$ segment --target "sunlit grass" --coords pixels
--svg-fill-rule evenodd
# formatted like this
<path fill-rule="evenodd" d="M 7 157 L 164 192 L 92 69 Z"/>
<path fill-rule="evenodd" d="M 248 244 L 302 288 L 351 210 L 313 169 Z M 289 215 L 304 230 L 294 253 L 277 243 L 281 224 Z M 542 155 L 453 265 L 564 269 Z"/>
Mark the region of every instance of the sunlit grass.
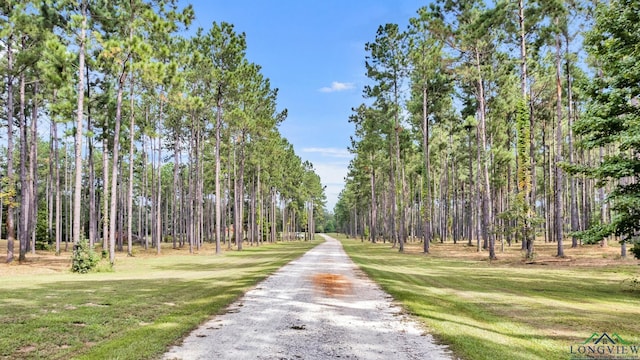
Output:
<path fill-rule="evenodd" d="M 448 344 L 455 353 L 465 359 L 569 359 L 571 346 L 584 341 L 594 333 L 617 333 L 627 341 L 640 344 L 640 291 L 634 291 L 622 282 L 638 272 L 637 261 L 624 261 L 591 267 L 583 265 L 579 266 L 529 265 L 502 255 L 503 261 L 491 263 L 461 255 L 437 256 L 421 254 L 409 244 L 409 254 L 400 254 L 388 244 L 373 244 L 351 239 L 340 238 L 347 252 L 356 263 L 409 311 L 417 316 L 441 342 Z M 440 244 L 433 244 L 434 252 L 438 254 Z M 475 250 L 464 250 L 464 245 L 458 245 L 462 252 Z"/>
<path fill-rule="evenodd" d="M 0 358 L 23 359 L 45 358 L 50 359 L 80 358 L 89 359 L 143 359 L 156 357 L 212 315 L 222 312 L 224 308 L 261 280 L 288 262 L 298 257 L 318 243 L 319 242 L 294 242 L 245 248 L 242 252 L 227 252 L 218 256 L 205 252 L 190 256 L 187 250 L 176 251 L 166 250 L 169 255 L 153 256 L 140 251 L 136 258 L 118 257 L 115 272 L 73 274 L 66 270 L 27 271 L 34 264 L 1 266 L 0 279 Z M 21 269 L 29 273 L 21 275 Z"/>

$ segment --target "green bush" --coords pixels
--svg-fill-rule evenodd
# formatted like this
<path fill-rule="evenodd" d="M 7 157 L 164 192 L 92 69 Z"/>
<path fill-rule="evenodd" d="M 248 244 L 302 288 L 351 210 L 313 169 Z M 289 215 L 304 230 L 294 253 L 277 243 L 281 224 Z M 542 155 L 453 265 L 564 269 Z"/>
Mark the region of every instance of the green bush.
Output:
<path fill-rule="evenodd" d="M 37 238 L 35 248 L 36 246 L 36 250 L 41 250 L 48 251 L 52 250 L 52 247 L 50 243 L 46 241 L 41 241 L 38 239 Z"/>
<path fill-rule="evenodd" d="M 36 250 L 47 250 L 47 251 L 52 249 L 53 237 L 48 228 L 48 219 L 46 209 L 39 209 L 37 218 L 36 227 Z M 53 227 L 51 231 L 55 231 L 55 227 Z"/>
<path fill-rule="evenodd" d="M 631 250 L 631 251 L 634 255 L 636 259 L 640 259 L 640 242 L 635 242 L 633 247 Z"/>
<path fill-rule="evenodd" d="M 95 268 L 100 259 L 99 255 L 96 254 L 90 247 L 86 240 L 82 239 L 78 244 L 74 245 L 74 248 L 72 260 L 72 272 L 83 273 L 87 273 Z"/>

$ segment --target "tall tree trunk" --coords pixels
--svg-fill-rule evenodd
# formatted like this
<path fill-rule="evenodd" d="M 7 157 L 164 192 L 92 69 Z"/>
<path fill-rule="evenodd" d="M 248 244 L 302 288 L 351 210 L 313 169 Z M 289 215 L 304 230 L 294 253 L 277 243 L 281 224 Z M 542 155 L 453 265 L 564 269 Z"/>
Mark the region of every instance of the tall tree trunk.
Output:
<path fill-rule="evenodd" d="M 527 58 L 526 35 L 525 20 L 525 16 L 524 12 L 525 8 L 524 0 L 519 0 L 518 3 L 519 31 L 520 29 L 519 37 L 520 35 L 520 57 L 521 65 L 520 63 L 521 71 L 521 90 L 523 99 L 527 100 Z"/>
<path fill-rule="evenodd" d="M 572 128 L 573 124 L 573 100 L 572 81 L 570 63 L 569 38 L 568 34 L 565 35 L 566 43 L 566 67 L 568 114 L 568 140 L 569 162 L 570 165 L 574 165 L 573 134 Z M 576 190 L 576 179 L 573 175 L 570 179 L 570 215 L 571 231 L 573 235 L 579 230 L 579 220 L 577 199 Z M 578 236 L 572 235 L 572 248 L 576 248 L 578 245 Z"/>
<path fill-rule="evenodd" d="M 118 201 L 117 206 L 117 209 L 123 209 L 117 212 L 118 216 L 118 223 L 116 227 L 117 239 L 117 251 L 122 252 L 125 233 L 124 230 L 124 220 L 126 208 L 124 204 L 126 194 L 123 190 L 125 183 L 123 176 L 123 160 L 120 160 L 118 169 L 117 180 L 119 190 L 117 194 Z"/>
<path fill-rule="evenodd" d="M 535 141 L 535 119 L 533 109 L 533 103 L 532 96 L 529 96 L 529 107 L 530 129 L 530 150 L 529 155 L 530 159 L 531 183 L 530 193 L 528 202 L 533 216 L 535 216 L 536 212 L 537 190 L 537 164 L 536 157 L 537 151 Z M 536 227 L 531 224 L 531 238 L 532 240 L 531 249 L 533 249 L 533 242 L 535 241 L 536 233 Z"/>
<path fill-rule="evenodd" d="M 132 250 L 133 245 L 132 242 L 133 232 L 132 228 L 133 216 L 133 188 L 134 176 L 133 165 L 134 161 L 135 131 L 134 90 L 133 59 L 130 59 L 130 64 L 131 68 L 130 73 L 130 123 L 129 134 L 130 138 L 129 145 L 129 169 L 128 180 L 127 209 L 127 229 L 128 249 L 127 253 L 129 257 L 133 255 Z M 132 36 L 132 31 L 130 34 L 130 40 Z"/>
<path fill-rule="evenodd" d="M 271 242 L 274 243 L 277 241 L 276 237 L 277 229 L 276 208 L 277 194 L 276 196 L 275 188 L 272 187 L 271 190 L 272 194 L 271 195 Z"/>
<path fill-rule="evenodd" d="M 176 194 L 177 208 L 176 225 L 177 247 L 182 247 L 187 243 L 189 234 L 188 235 L 189 215 L 188 196 L 190 171 L 186 167 L 186 175 L 183 171 L 179 171 L 178 193 Z M 182 154 L 178 155 L 182 157 Z M 181 163 L 180 167 L 182 167 Z"/>
<path fill-rule="evenodd" d="M 425 193 L 424 219 L 423 240 L 423 253 L 429 253 L 430 249 L 430 244 L 432 237 L 432 215 L 430 209 L 431 198 L 430 187 L 430 171 L 431 173 L 430 164 L 430 159 L 429 140 L 430 134 L 428 114 L 428 96 L 427 87 L 423 85 L 422 94 L 422 138 L 424 162 L 425 168 L 424 185 L 423 185 Z"/>
<path fill-rule="evenodd" d="M 448 150 L 445 159 L 442 192 L 442 204 L 443 210 L 442 229 L 442 233 L 441 242 L 448 240 L 449 235 L 448 222 L 450 215 L 450 202 L 449 193 L 450 193 L 449 174 L 450 154 Z M 451 142 L 452 137 L 450 135 L 449 149 L 451 149 L 453 145 Z"/>
<path fill-rule="evenodd" d="M 119 156 L 119 145 L 121 122 L 122 100 L 124 88 L 124 83 L 126 74 L 123 68 L 118 80 L 118 86 L 116 100 L 116 106 L 115 125 L 112 155 L 113 153 L 113 158 L 111 174 L 111 181 L 110 214 L 109 218 L 110 222 L 109 251 L 109 258 L 112 266 L 115 262 L 115 243 L 117 230 L 116 227 L 116 217 L 118 198 L 117 194 L 118 182 L 118 170 L 120 165 Z M 122 234 L 118 233 L 120 239 L 122 238 Z"/>
<path fill-rule="evenodd" d="M 390 209 L 389 216 L 389 231 L 392 238 L 393 247 L 397 246 L 398 240 L 398 234 L 396 231 L 396 208 L 397 204 L 396 199 L 396 185 L 394 165 L 394 160 L 395 156 L 393 150 L 393 143 L 389 140 L 389 161 L 390 165 L 389 170 L 389 196 L 390 194 L 389 205 Z"/>
<path fill-rule="evenodd" d="M 7 67 L 7 80 L 6 84 L 7 90 L 7 101 L 6 105 L 7 125 L 7 169 L 8 189 L 6 190 L 10 195 L 7 202 L 7 215 L 6 219 L 7 239 L 7 251 L 6 262 L 11 263 L 14 259 L 14 248 L 15 234 L 14 215 L 15 201 L 14 197 L 15 183 L 13 168 L 13 118 L 14 114 L 13 93 L 13 52 L 12 50 L 13 36 L 9 35 L 6 47 Z"/>
<path fill-rule="evenodd" d="M 19 96 L 20 98 L 19 108 L 20 140 L 20 168 L 21 190 L 21 202 L 19 228 L 18 236 L 19 240 L 19 262 L 26 261 L 26 252 L 29 235 L 29 217 L 31 213 L 31 204 L 29 188 L 29 182 L 31 181 L 27 172 L 28 154 L 27 155 L 28 137 L 28 128 L 27 119 L 25 114 L 26 100 L 25 87 L 26 89 L 26 76 L 23 71 L 20 76 Z M 22 40 L 24 50 L 24 37 Z"/>
<path fill-rule="evenodd" d="M 84 95 L 85 85 L 84 87 L 85 56 L 85 43 L 87 23 L 87 0 L 81 0 L 80 8 L 82 19 L 79 41 L 79 55 L 77 97 L 77 112 L 75 142 L 75 171 L 74 190 L 73 213 L 73 230 L 72 232 L 74 245 L 78 243 L 81 237 L 81 205 L 82 183 L 82 149 L 83 127 Z"/>
<path fill-rule="evenodd" d="M 188 207 L 186 220 L 187 222 L 187 229 L 189 248 L 189 252 L 193 254 L 194 242 L 194 232 L 195 220 L 193 215 L 195 204 L 195 198 L 194 194 L 195 190 L 195 184 L 193 167 L 194 161 L 193 162 L 194 154 L 194 133 L 192 128 L 189 137 L 188 165 L 190 170 L 188 177 L 188 202 L 187 200 Z"/>
<path fill-rule="evenodd" d="M 151 207 L 150 211 L 149 218 L 151 237 L 151 246 L 155 247 L 157 243 L 157 229 L 156 222 L 157 218 L 156 214 L 158 198 L 157 183 L 156 176 L 157 178 L 157 165 L 156 146 L 156 142 L 155 137 L 150 137 L 149 141 L 150 141 L 151 169 L 150 189 L 151 193 Z"/>
<path fill-rule="evenodd" d="M 258 163 L 257 170 L 257 184 L 256 188 L 257 194 L 256 193 L 257 209 L 256 230 L 257 242 L 259 245 L 262 241 L 262 236 L 263 228 L 262 230 L 263 216 L 262 199 L 261 176 L 261 167 Z"/>
<path fill-rule="evenodd" d="M 227 170 L 228 174 L 226 188 L 227 186 L 227 220 L 226 224 L 227 230 L 227 241 L 228 239 L 227 247 L 229 250 L 232 248 L 231 227 L 233 221 L 235 223 L 235 214 L 233 219 L 231 215 L 232 208 L 235 209 L 235 191 L 233 194 L 233 207 L 231 203 L 232 197 L 232 175 L 235 175 L 235 173 L 232 174 L 232 168 L 235 172 L 235 166 L 232 167 L 232 151 L 233 147 L 232 145 L 231 136 L 229 136 L 229 147 L 227 159 Z M 234 237 L 235 235 L 235 225 L 233 223 L 234 229 Z M 235 179 L 234 182 L 235 185 Z"/>
<path fill-rule="evenodd" d="M 477 143 L 476 148 L 476 194 L 475 204 L 476 203 L 475 210 L 476 208 L 474 219 L 475 217 L 475 224 L 474 228 L 476 233 L 476 244 L 477 252 L 481 252 L 481 239 L 484 235 L 482 229 L 482 224 L 481 218 L 483 217 L 482 213 L 484 212 L 482 190 L 483 192 L 482 169 L 482 152 L 481 147 Z M 476 127 L 476 138 L 480 140 L 480 131 L 479 127 Z"/>
<path fill-rule="evenodd" d="M 202 228 L 201 213 L 202 203 L 200 187 L 200 157 L 199 124 L 195 122 L 194 147 L 194 187 L 194 226 L 194 238 L 196 249 L 200 250 L 202 237 Z"/>
<path fill-rule="evenodd" d="M 178 143 L 179 139 L 176 131 L 174 134 L 174 157 L 173 180 L 173 190 L 172 211 L 174 216 L 172 218 L 172 232 L 173 248 L 177 248 L 177 241 L 179 234 L 179 220 L 181 216 L 181 212 L 178 211 L 178 202 L 182 198 L 181 194 L 179 173 L 180 161 L 180 147 Z"/>
<path fill-rule="evenodd" d="M 250 199 L 249 222 L 250 223 L 248 229 L 249 242 L 253 246 L 256 241 L 256 204 L 256 175 L 254 174 L 252 178 L 251 185 Z"/>
<path fill-rule="evenodd" d="M 103 235 L 102 233 L 103 242 L 102 247 L 103 251 L 107 251 L 109 247 L 109 181 L 108 168 L 109 164 L 108 151 L 108 142 L 105 135 L 103 139 L 103 146 L 102 144 L 103 152 L 103 197 L 102 201 L 103 211 Z M 106 132 L 106 126 L 103 130 L 103 132 Z"/>
<path fill-rule="evenodd" d="M 550 104 L 553 111 L 549 113 L 555 113 L 551 119 L 552 123 L 552 132 L 548 135 L 552 138 L 550 143 L 552 147 L 548 150 L 550 151 L 548 158 L 548 169 L 549 189 L 551 189 L 550 193 L 549 204 L 551 211 L 551 224 L 550 231 L 551 237 L 551 242 L 557 242 L 557 236 L 555 198 L 557 186 L 556 185 L 556 164 L 557 142 L 556 138 L 557 130 L 557 115 L 554 107 L 558 104 Z"/>
<path fill-rule="evenodd" d="M 456 182 L 456 163 L 454 159 L 451 163 L 451 176 L 450 176 L 452 184 L 451 185 L 452 190 L 449 192 L 452 197 L 452 235 L 454 244 L 457 244 L 459 237 L 460 232 L 458 226 L 459 221 L 458 204 L 458 186 Z M 453 137 L 450 133 L 450 142 L 453 147 Z"/>
<path fill-rule="evenodd" d="M 244 238 L 244 226 L 243 228 L 244 220 L 244 183 L 245 161 L 244 147 L 245 145 L 245 136 L 244 131 L 241 136 L 240 146 L 239 153 L 239 157 L 238 190 L 238 209 L 239 211 L 238 216 L 239 224 L 237 231 L 238 237 L 237 250 L 242 250 L 242 245 Z"/>
<path fill-rule="evenodd" d="M 216 161 L 215 168 L 215 220 L 216 254 L 220 254 L 221 250 L 220 242 L 221 236 L 221 215 L 222 207 L 221 209 L 222 196 L 220 182 L 221 163 L 220 158 L 221 135 L 222 117 L 222 111 L 221 107 L 222 105 L 220 96 L 218 95 L 215 130 L 215 157 Z"/>
<path fill-rule="evenodd" d="M 552 223 L 550 206 L 551 198 L 549 194 L 551 188 L 550 184 L 552 180 L 548 168 L 549 170 L 551 162 L 550 159 L 550 153 L 546 144 L 547 134 L 548 132 L 546 128 L 547 124 L 547 121 L 543 121 L 542 128 L 542 146 L 543 158 L 542 171 L 543 195 L 544 203 L 543 210 L 545 222 L 544 223 L 544 243 L 550 242 L 553 237 L 551 225 Z"/>
<path fill-rule="evenodd" d="M 160 135 L 158 136 L 157 159 L 158 164 L 157 175 L 157 203 L 153 205 L 155 205 L 157 209 L 156 212 L 156 250 L 158 255 L 162 254 L 161 253 L 162 233 L 162 219 L 161 212 L 162 190 L 162 178 L 161 174 L 162 164 L 161 152 L 162 148 L 161 137 Z M 163 107 L 164 103 L 161 100 L 160 105 L 159 114 L 163 114 Z M 161 130 L 160 128 L 157 134 L 161 134 Z"/>
<path fill-rule="evenodd" d="M 238 223 L 240 223 L 240 219 L 239 212 L 240 214 L 239 195 L 238 175 L 237 164 L 236 147 L 234 143 L 233 149 L 234 165 L 233 163 L 234 178 L 233 182 L 234 190 L 234 236 L 237 250 L 241 250 L 241 231 L 238 229 L 242 226 Z"/>
<path fill-rule="evenodd" d="M 89 175 L 88 173 L 89 191 L 89 243 L 91 248 L 93 249 L 95 245 L 97 234 L 97 219 L 95 181 L 94 147 L 93 136 L 88 136 L 88 167 Z M 93 133 L 93 128 L 91 112 L 91 102 L 89 101 L 87 108 L 87 129 L 89 133 Z M 87 98 L 91 99 L 89 75 L 89 66 L 85 66 L 85 71 L 87 82 Z"/>
<path fill-rule="evenodd" d="M 38 113 L 38 102 L 39 82 L 35 81 L 33 85 L 33 93 L 32 106 L 31 135 L 30 164 L 29 172 L 31 180 L 29 186 L 30 198 L 32 203 L 29 223 L 28 228 L 30 229 L 31 243 L 31 251 L 35 256 L 36 246 L 36 230 L 38 211 L 37 182 L 37 149 L 38 137 L 37 133 Z"/>
<path fill-rule="evenodd" d="M 467 207 L 467 220 L 468 242 L 468 246 L 472 246 L 473 237 L 474 231 L 473 221 L 474 217 L 473 205 L 474 201 L 473 197 L 473 158 L 472 145 L 471 126 L 468 129 L 468 137 L 469 159 L 468 170 L 469 168 L 469 182 L 468 186 Z"/>
<path fill-rule="evenodd" d="M 315 216 L 315 203 L 313 199 L 311 201 L 310 215 L 311 223 L 311 228 L 310 233 L 309 240 L 315 240 L 316 223 Z"/>
<path fill-rule="evenodd" d="M 371 242 L 376 244 L 377 228 L 377 222 L 376 224 L 377 216 L 377 209 L 376 194 L 375 190 L 376 186 L 376 178 L 375 167 L 373 163 L 374 161 L 374 157 L 373 153 L 370 154 L 371 166 L 371 174 L 370 178 L 371 190 L 371 211 L 370 226 Z"/>
<path fill-rule="evenodd" d="M 55 169 L 59 165 L 54 162 L 53 157 L 54 151 L 53 128 L 55 120 L 53 116 L 50 120 L 49 139 L 49 154 L 48 167 L 49 167 L 47 183 L 47 234 L 49 240 L 53 239 L 54 233 L 54 216 L 55 211 L 54 209 L 55 205 L 54 194 L 58 190 L 54 188 L 55 176 L 54 177 Z M 3 211 L 0 211 L 0 225 L 2 222 L 2 215 Z M 3 238 L 2 235 L 1 224 L 0 226 L 0 238 Z M 0 209 L 3 209 L 1 202 L 0 203 Z"/>
<path fill-rule="evenodd" d="M 556 109 L 557 123 L 555 137 L 556 135 L 555 174 L 555 200 L 554 198 L 555 229 L 557 245 L 557 257 L 564 257 L 563 238 L 563 207 L 564 187 L 563 172 L 559 165 L 563 161 L 562 148 L 563 139 L 562 128 L 562 77 L 561 72 L 562 46 L 560 34 L 556 34 L 556 94 L 557 98 Z M 556 26 L 560 20 L 556 18 Z"/>
<path fill-rule="evenodd" d="M 198 250 L 200 250 L 203 244 L 205 237 L 204 206 L 205 202 L 204 197 L 204 168 L 203 163 L 204 159 L 203 154 L 203 145 L 202 130 L 199 122 L 198 127 L 198 133 L 196 147 L 198 152 L 197 155 L 197 172 L 198 176 L 197 180 L 198 212 L 198 225 L 199 223 L 197 242 L 198 246 Z"/>
<path fill-rule="evenodd" d="M 495 252 L 495 247 L 493 229 L 493 216 L 492 211 L 493 205 L 489 177 L 489 171 L 487 151 L 486 118 L 485 120 L 485 98 L 484 85 L 480 65 L 480 53 L 478 48 L 475 49 L 476 67 L 478 74 L 477 84 L 478 88 L 478 97 L 479 103 L 478 107 L 479 119 L 478 127 L 480 139 L 482 170 L 481 177 L 482 183 L 483 229 L 488 240 L 489 250 L 489 259 L 496 259 Z"/>
<path fill-rule="evenodd" d="M 57 122 L 52 118 L 52 137 L 53 141 L 55 174 L 54 173 L 55 181 L 55 233 L 56 255 L 60 255 L 62 235 L 62 195 L 60 179 L 59 149 L 57 131 Z"/>
<path fill-rule="evenodd" d="M 145 250 L 148 250 L 149 231 L 148 230 L 148 212 L 149 197 L 148 190 L 148 173 L 147 166 L 148 160 L 147 142 L 144 135 L 142 137 L 142 168 L 143 176 L 142 193 L 142 197 L 144 205 L 144 211 L 141 210 L 140 229 L 140 233 L 143 238 L 143 245 Z M 145 108 L 145 115 L 146 123 L 148 123 L 148 108 Z"/>
<path fill-rule="evenodd" d="M 72 192 L 71 175 L 71 171 L 69 163 L 69 150 L 65 142 L 64 150 L 65 160 L 64 159 L 65 173 L 65 193 L 70 194 L 67 201 L 67 216 L 66 227 L 65 246 L 64 251 L 67 252 L 69 243 L 72 239 L 72 228 L 73 208 Z"/>
<path fill-rule="evenodd" d="M 282 239 L 284 242 L 285 238 L 285 234 L 287 230 L 286 225 L 286 203 L 285 199 L 283 195 L 281 195 L 282 213 Z"/>
<path fill-rule="evenodd" d="M 602 224 L 608 224 L 608 218 L 607 213 L 608 215 L 607 205 L 605 197 L 605 186 L 601 186 L 598 190 L 598 196 L 600 203 L 600 216 Z M 599 162 L 602 163 L 604 158 L 604 152 L 603 147 L 599 147 Z M 606 237 L 601 240 L 601 247 L 608 247 L 608 240 Z"/>
<path fill-rule="evenodd" d="M 528 256 L 532 256 L 533 248 L 533 243 L 535 239 L 535 229 L 532 225 L 532 218 L 535 213 L 535 205 L 536 167 L 536 163 L 534 141 L 534 122 L 532 106 L 529 102 L 527 82 L 528 82 L 526 30 L 525 23 L 525 5 L 524 0 L 519 0 L 518 5 L 518 12 L 520 36 L 521 78 L 521 90 L 523 101 L 528 105 L 529 123 L 529 157 L 531 184 L 525 184 L 525 190 L 526 214 L 523 226 L 523 238 L 522 247 L 527 250 Z"/>

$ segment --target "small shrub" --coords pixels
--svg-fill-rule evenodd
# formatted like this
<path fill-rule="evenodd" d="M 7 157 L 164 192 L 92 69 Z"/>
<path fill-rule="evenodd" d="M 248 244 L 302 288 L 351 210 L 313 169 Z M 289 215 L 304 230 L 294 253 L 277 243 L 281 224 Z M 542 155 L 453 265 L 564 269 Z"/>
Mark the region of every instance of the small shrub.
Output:
<path fill-rule="evenodd" d="M 43 250 L 48 251 L 52 249 L 52 245 L 54 241 L 53 234 L 55 230 L 55 226 L 51 228 L 51 233 L 49 230 L 48 219 L 48 215 L 46 209 L 42 208 L 38 210 L 35 230 L 36 234 L 36 245 L 35 243 L 36 250 Z"/>
<path fill-rule="evenodd" d="M 53 249 L 52 245 L 48 242 L 36 240 L 36 244 L 35 246 L 36 250 L 40 250 L 49 251 Z"/>
<path fill-rule="evenodd" d="M 640 242 L 635 242 L 633 247 L 631 250 L 631 251 L 636 259 L 640 259 Z"/>
<path fill-rule="evenodd" d="M 74 245 L 74 248 L 72 260 L 72 272 L 83 273 L 87 273 L 93 269 L 94 269 L 100 259 L 100 258 L 90 247 L 86 240 L 82 239 L 78 244 Z"/>
<path fill-rule="evenodd" d="M 114 272 L 114 268 L 108 259 L 100 259 L 95 266 L 93 270 L 94 272 L 101 273 L 109 273 Z"/>

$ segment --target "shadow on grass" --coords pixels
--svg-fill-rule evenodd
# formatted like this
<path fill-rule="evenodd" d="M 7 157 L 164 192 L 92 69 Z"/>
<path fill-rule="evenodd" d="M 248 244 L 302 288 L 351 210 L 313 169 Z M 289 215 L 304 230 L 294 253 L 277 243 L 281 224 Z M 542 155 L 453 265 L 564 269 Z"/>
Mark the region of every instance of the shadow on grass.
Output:
<path fill-rule="evenodd" d="M 344 241 L 343 245 L 349 254 L 365 273 L 375 280 L 397 300 L 434 330 L 434 335 L 464 357 L 474 358 L 548 359 L 568 357 L 568 345 L 594 332 L 617 331 L 631 338 L 640 332 L 636 319 L 640 314 L 640 299 L 632 295 L 621 286 L 621 277 L 609 268 L 605 273 L 597 269 L 518 267 L 492 266 L 485 262 L 452 260 L 425 257 L 421 254 L 401 254 L 380 246 Z M 621 266 L 623 275 L 626 268 Z"/>
<path fill-rule="evenodd" d="M 140 348 L 142 358 L 162 352 L 167 343 L 175 342 L 187 331 L 200 323 L 213 314 L 218 313 L 256 282 L 256 275 L 246 274 L 245 278 L 226 281 L 215 279 L 193 280 L 189 281 L 173 278 L 154 280 L 116 280 L 96 281 L 89 285 L 81 282 L 57 282 L 34 288 L 19 289 L 9 294 L 0 295 L 0 322 L 4 324 L 0 329 L 0 356 L 12 358 L 61 358 L 65 355 L 86 353 L 89 358 L 102 358 L 101 354 L 111 355 L 122 351 L 119 346 L 127 347 L 123 358 L 133 358 L 131 347 Z M 10 299 L 29 299 L 19 303 Z M 143 350 L 137 342 L 145 343 Z"/>
<path fill-rule="evenodd" d="M 124 279 L 113 279 L 127 276 L 125 272 L 100 274 L 88 276 L 69 274 L 56 275 L 64 280 L 44 282 L 39 278 L 31 284 L 12 287 L 8 284 L 0 294 L 0 358 L 23 359 L 62 359 L 70 357 L 92 359 L 104 358 L 137 359 L 154 358 L 166 351 L 168 346 L 177 342 L 186 334 L 211 316 L 219 313 L 253 286 L 283 265 L 316 245 L 311 243 L 301 244 L 264 250 L 256 248 L 233 257 L 189 257 L 184 259 L 195 263 L 184 263 L 182 259 L 169 259 L 181 263 L 169 265 L 158 265 L 156 258 L 142 265 L 149 269 L 139 276 L 154 275 L 151 279 L 136 278 L 134 274 Z M 191 271 L 206 271 L 192 279 Z"/>

